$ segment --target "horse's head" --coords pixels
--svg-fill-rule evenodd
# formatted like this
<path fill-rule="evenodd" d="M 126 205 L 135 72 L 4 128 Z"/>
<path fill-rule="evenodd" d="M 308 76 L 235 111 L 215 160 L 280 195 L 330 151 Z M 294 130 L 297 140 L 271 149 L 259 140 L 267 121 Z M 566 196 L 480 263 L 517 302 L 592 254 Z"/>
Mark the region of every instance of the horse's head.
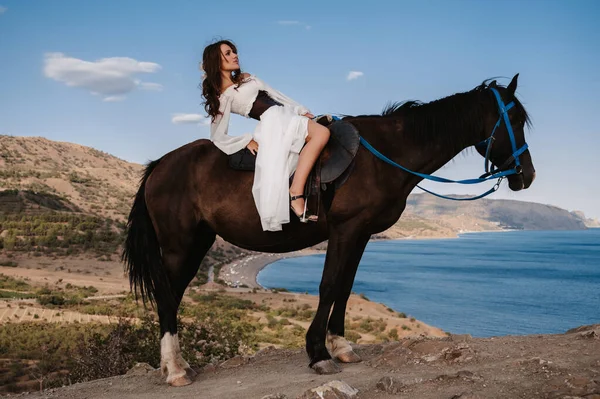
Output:
<path fill-rule="evenodd" d="M 532 162 L 531 155 L 526 143 L 524 131 L 525 125 L 529 125 L 530 121 L 526 111 L 515 95 L 517 85 L 518 73 L 513 78 L 507 87 L 498 86 L 495 80 L 482 88 L 492 100 L 496 110 L 485 123 L 485 140 L 475 146 L 476 150 L 490 161 L 495 168 L 502 171 L 513 170 L 517 173 L 507 176 L 511 190 L 516 191 L 528 188 L 535 178 L 535 170 Z"/>

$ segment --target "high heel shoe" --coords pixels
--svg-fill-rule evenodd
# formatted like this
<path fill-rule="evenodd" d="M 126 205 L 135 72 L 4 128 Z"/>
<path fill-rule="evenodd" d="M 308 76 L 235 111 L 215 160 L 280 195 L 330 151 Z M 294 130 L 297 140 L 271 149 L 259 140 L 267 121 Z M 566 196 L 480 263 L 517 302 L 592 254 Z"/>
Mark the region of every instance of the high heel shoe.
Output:
<path fill-rule="evenodd" d="M 318 216 L 310 213 L 307 213 L 307 205 L 306 196 L 302 194 L 302 195 L 290 196 L 290 208 L 295 215 L 299 218 L 300 222 L 304 223 L 311 222 L 317 222 L 318 220 Z M 302 214 L 298 214 L 294 208 L 291 203 L 293 201 L 297 199 L 305 199 L 304 210 Z"/>

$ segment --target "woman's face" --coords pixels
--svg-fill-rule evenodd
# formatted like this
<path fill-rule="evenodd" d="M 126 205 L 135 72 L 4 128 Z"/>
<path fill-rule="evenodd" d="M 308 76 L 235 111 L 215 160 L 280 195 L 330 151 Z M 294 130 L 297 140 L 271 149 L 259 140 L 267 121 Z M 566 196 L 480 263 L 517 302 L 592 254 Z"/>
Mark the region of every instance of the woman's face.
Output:
<path fill-rule="evenodd" d="M 221 70 L 229 72 L 234 71 L 239 69 L 239 60 L 237 55 L 229 45 L 225 44 L 221 44 L 220 48 L 222 56 L 221 59 Z"/>

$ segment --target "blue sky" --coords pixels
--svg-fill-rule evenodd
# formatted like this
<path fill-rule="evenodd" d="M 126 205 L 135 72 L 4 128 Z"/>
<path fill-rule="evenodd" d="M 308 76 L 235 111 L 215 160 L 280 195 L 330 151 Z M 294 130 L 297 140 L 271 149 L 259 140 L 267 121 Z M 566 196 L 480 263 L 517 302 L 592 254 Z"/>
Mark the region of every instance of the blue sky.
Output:
<path fill-rule="evenodd" d="M 600 1 L 507 1 L 485 0 L 444 1 L 296 2 L 268 1 L 245 2 L 191 1 L 44 1 L 0 0 L 0 134 L 38 136 L 90 146 L 140 164 L 196 139 L 208 137 L 209 127 L 203 124 L 198 64 L 204 47 L 217 37 L 231 38 L 239 46 L 241 66 L 311 109 L 313 113 L 376 114 L 390 101 L 413 99 L 429 101 L 472 88 L 488 77 L 503 76 L 505 85 L 515 73 L 520 73 L 518 95 L 531 115 L 534 125 L 527 137 L 538 177 L 529 190 L 513 193 L 505 185 L 491 198 L 506 198 L 552 204 L 571 210 L 583 210 L 589 217 L 600 217 L 600 186 L 598 180 L 600 141 L 600 27 Z M 468 178 L 481 175 L 483 160 L 477 154 L 458 157 L 437 173 L 452 178 Z M 424 184 L 445 193 L 473 193 L 485 191 L 486 187 Z M 255 121 L 233 116 L 230 134 L 252 132 Z"/>

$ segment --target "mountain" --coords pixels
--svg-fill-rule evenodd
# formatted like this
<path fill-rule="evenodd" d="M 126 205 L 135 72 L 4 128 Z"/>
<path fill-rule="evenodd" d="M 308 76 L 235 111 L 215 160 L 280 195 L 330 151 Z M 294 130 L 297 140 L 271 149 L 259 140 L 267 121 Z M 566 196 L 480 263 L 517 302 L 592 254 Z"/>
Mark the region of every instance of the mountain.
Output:
<path fill-rule="evenodd" d="M 50 193 L 62 198 L 85 212 L 124 222 L 129 211 L 133 194 L 138 184 L 143 165 L 128 162 L 98 150 L 73 143 L 58 142 L 39 137 L 21 137 L 0 135 L 0 189 L 28 190 L 35 193 Z"/>
<path fill-rule="evenodd" d="M 53 141 L 39 137 L 21 137 L 0 135 L 0 255 L 7 250 L 36 255 L 68 256 L 85 254 L 109 261 L 118 253 L 123 237 L 125 225 L 144 166 L 128 162 L 101 151 L 77 144 Z M 206 274 L 210 266 L 217 265 L 247 253 L 219 238 L 208 254 L 201 266 L 201 274 Z"/>
<path fill-rule="evenodd" d="M 576 217 L 582 220 L 586 227 L 591 228 L 600 228 L 600 220 L 598 219 L 591 218 L 587 218 L 583 212 L 581 211 L 575 211 L 571 212 L 571 214 Z"/>
<path fill-rule="evenodd" d="M 407 203 L 407 212 L 421 217 L 450 223 L 451 220 L 476 219 L 486 222 L 500 229 L 533 230 L 577 230 L 586 228 L 582 215 L 574 214 L 555 206 L 522 201 L 498 199 L 482 199 L 475 201 L 453 201 L 441 199 L 427 194 L 414 194 L 409 196 Z"/>
<path fill-rule="evenodd" d="M 13 212 L 27 208 L 30 213 L 35 207 L 62 212 L 76 212 L 112 220 L 121 225 L 126 219 L 143 169 L 142 165 L 128 162 L 101 151 L 76 144 L 52 141 L 41 137 L 20 137 L 1 135 L 0 140 L 0 190 L 18 190 L 19 195 L 7 196 L 0 203 L 0 213 Z M 383 238 L 416 237 L 449 237 L 465 231 L 480 231 L 509 229 L 532 230 L 582 229 L 599 222 L 588 219 L 580 212 L 570 212 L 554 206 L 521 201 L 493 199 L 483 199 L 476 201 L 462 202 L 443 200 L 427 194 L 410 194 L 406 210 L 401 219 L 391 228 L 377 237 Z M 223 250 L 227 253 L 228 245 L 219 241 L 219 245 L 224 245 Z"/>

